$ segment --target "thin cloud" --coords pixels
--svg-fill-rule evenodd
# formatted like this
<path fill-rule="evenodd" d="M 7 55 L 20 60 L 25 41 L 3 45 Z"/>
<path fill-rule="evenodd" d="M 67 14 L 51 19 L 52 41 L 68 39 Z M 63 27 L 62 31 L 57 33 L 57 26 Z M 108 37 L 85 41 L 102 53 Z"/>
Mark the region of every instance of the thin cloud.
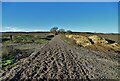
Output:
<path fill-rule="evenodd" d="M 19 27 L 13 27 L 7 26 L 9 27 L 2 27 L 2 30 L 1 28 L 0 32 L 37 32 L 46 31 L 50 31 L 48 30 L 44 30 L 36 29 L 32 30 L 34 29 L 29 30 L 27 29 L 23 29 Z"/>
<path fill-rule="evenodd" d="M 31 30 L 34 32 L 45 31 L 49 31 L 47 30 Z"/>
<path fill-rule="evenodd" d="M 1 32 L 17 32 L 26 31 L 23 29 L 21 29 L 17 27 L 2 27 L 2 31 L 0 31 Z"/>

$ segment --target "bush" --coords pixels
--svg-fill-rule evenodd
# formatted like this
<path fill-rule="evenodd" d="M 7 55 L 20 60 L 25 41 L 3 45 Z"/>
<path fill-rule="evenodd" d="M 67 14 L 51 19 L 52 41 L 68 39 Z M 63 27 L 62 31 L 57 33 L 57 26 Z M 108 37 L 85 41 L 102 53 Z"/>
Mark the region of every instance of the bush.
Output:
<path fill-rule="evenodd" d="M 71 30 L 67 30 L 67 32 L 65 33 L 71 34 L 73 32 Z"/>
<path fill-rule="evenodd" d="M 50 29 L 50 32 L 56 35 L 58 34 L 57 29 L 58 31 L 58 27 L 54 27 Z"/>
<path fill-rule="evenodd" d="M 59 29 L 58 32 L 61 33 L 65 33 L 65 29 Z"/>

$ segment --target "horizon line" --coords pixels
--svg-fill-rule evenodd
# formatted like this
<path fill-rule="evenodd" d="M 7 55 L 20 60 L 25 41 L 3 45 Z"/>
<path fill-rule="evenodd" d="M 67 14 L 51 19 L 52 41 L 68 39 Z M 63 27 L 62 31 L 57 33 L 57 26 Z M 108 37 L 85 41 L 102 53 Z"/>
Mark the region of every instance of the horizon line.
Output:
<path fill-rule="evenodd" d="M 49 31 L 5 31 L 1 32 L 0 30 L 0 33 L 52 33 Z M 88 32 L 90 31 L 86 32 L 88 31 L 84 32 L 83 30 L 83 32 L 79 31 L 72 31 L 72 33 L 99 33 L 108 34 L 106 33 L 111 34 L 120 34 L 119 32 Z M 66 33 L 66 32 L 65 31 L 65 33 Z"/>

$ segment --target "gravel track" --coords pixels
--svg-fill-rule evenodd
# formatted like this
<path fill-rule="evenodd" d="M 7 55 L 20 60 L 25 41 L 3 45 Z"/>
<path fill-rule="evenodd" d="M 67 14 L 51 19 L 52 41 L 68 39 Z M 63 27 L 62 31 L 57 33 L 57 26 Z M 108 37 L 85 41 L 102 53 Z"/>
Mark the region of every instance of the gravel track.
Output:
<path fill-rule="evenodd" d="M 11 70 L 4 73 L 3 74 L 3 81 L 7 81 L 11 80 L 18 81 L 34 80 L 35 81 L 43 79 L 45 80 L 52 79 L 78 79 L 76 80 L 85 79 L 86 81 L 90 81 L 93 79 L 117 79 L 118 77 L 118 63 L 116 59 L 116 58 L 118 54 L 116 53 L 109 53 L 107 54 L 90 50 L 88 50 L 84 48 L 80 48 L 73 46 L 71 46 L 66 43 L 62 40 L 61 40 L 59 35 L 57 36 L 55 36 L 51 41 L 44 45 L 39 48 L 39 50 L 37 50 L 30 55 L 29 57 L 21 59 L 17 64 L 16 66 L 11 69 Z M 112 57 L 110 56 L 111 54 L 112 56 Z"/>

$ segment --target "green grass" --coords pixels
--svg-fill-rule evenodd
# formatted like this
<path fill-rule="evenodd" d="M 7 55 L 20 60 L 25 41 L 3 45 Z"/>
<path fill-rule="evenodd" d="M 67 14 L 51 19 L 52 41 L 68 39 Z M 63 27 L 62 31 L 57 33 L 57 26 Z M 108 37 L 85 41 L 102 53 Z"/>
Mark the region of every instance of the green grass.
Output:
<path fill-rule="evenodd" d="M 1 62 L 2 66 L 1 68 L 4 70 L 5 70 L 12 67 L 14 65 L 15 65 L 16 62 L 15 53 L 16 55 L 15 50 L 17 50 L 13 47 L 2 47 L 2 61 L 1 59 L 2 63 Z"/>
<path fill-rule="evenodd" d="M 45 39 L 41 39 L 41 36 L 39 35 L 20 35 L 18 36 L 13 36 L 13 39 L 12 40 L 8 40 L 1 42 L 4 44 L 2 45 L 7 44 L 9 44 L 7 45 L 14 43 L 35 43 L 39 44 L 46 43 L 49 41 Z M 9 68 L 13 66 L 14 64 L 15 66 L 16 61 L 15 56 L 14 58 L 15 54 L 14 51 L 15 53 L 15 48 L 11 47 L 10 48 L 4 47 L 2 47 L 2 69 L 4 70 Z"/>
<path fill-rule="evenodd" d="M 40 35 L 39 35 L 20 35 L 16 36 L 13 36 L 13 38 L 14 39 L 10 40 L 3 41 L 3 44 L 18 43 L 41 43 L 39 44 L 44 43 L 48 42 L 48 40 L 43 39 L 42 40 Z"/>
<path fill-rule="evenodd" d="M 16 62 L 14 57 L 14 53 L 12 53 L 7 56 L 2 58 L 2 69 L 4 70 L 9 68 Z"/>
<path fill-rule="evenodd" d="M 13 42 L 17 43 L 26 42 L 33 42 L 34 36 L 30 35 L 22 35 L 20 36 L 16 36 L 13 38 Z"/>
<path fill-rule="evenodd" d="M 12 40 L 8 40 L 8 39 L 4 41 L 2 41 L 3 45 L 5 44 L 5 45 L 9 44 L 7 45 L 14 43 L 38 43 L 39 44 L 46 43 L 49 41 L 45 39 L 42 39 L 40 35 L 16 35 L 18 36 L 13 36 L 13 39 Z M 4 69 L 4 70 L 9 68 L 13 66 L 14 64 L 15 66 L 16 60 L 14 56 L 16 54 L 14 52 L 15 48 L 11 48 L 13 47 L 9 48 L 3 47 L 2 50 L 2 69 Z M 3 38 L 7 37 L 5 35 L 4 34 Z"/>
<path fill-rule="evenodd" d="M 49 40 L 41 39 L 36 39 L 35 42 L 36 43 L 40 44 L 45 43 L 49 42 L 47 41 Z"/>

